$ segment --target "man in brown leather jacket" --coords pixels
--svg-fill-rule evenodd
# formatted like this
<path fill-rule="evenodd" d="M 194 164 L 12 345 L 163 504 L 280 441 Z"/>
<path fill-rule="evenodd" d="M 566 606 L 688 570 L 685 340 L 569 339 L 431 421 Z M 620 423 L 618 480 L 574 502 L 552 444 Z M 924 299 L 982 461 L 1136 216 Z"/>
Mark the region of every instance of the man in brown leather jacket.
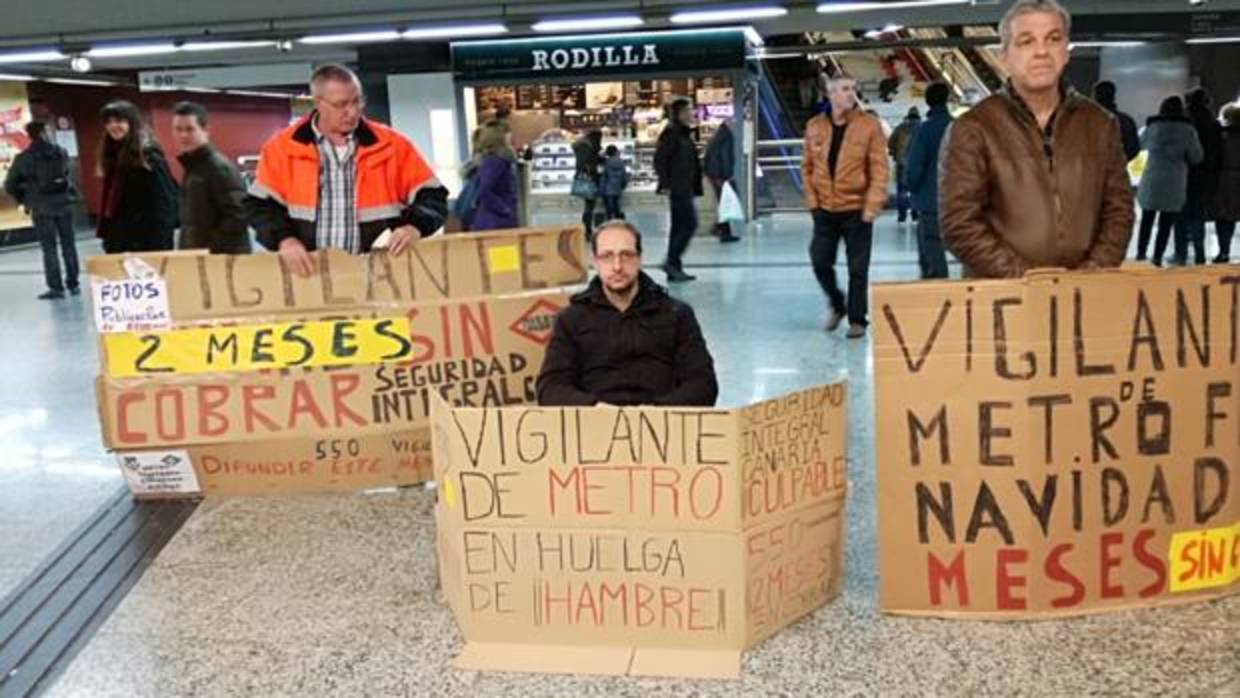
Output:
<path fill-rule="evenodd" d="M 1011 76 L 1006 89 L 984 100 L 952 125 L 943 148 L 939 174 L 940 220 L 944 242 L 964 265 L 967 277 L 1012 278 L 1038 267 L 1085 269 L 1117 267 L 1124 259 L 1134 219 L 1131 189 L 1117 121 L 1105 108 L 1076 93 L 1060 81 L 1068 59 L 1070 16 L 1055 0 L 1017 0 L 1000 22 L 1002 59 Z"/>
<path fill-rule="evenodd" d="M 879 121 L 857 106 L 856 83 L 852 78 L 836 76 L 827 83 L 832 114 L 815 116 L 806 124 L 802 165 L 805 204 L 813 216 L 814 230 L 810 256 L 815 274 L 832 307 L 826 326 L 827 331 L 834 331 L 846 315 L 849 321 L 848 338 L 862 338 L 866 332 L 868 308 L 868 277 L 872 244 L 873 223 L 886 203 L 889 168 L 886 139 Z M 847 298 L 839 289 L 834 267 L 841 239 L 845 245 L 849 275 Z"/>

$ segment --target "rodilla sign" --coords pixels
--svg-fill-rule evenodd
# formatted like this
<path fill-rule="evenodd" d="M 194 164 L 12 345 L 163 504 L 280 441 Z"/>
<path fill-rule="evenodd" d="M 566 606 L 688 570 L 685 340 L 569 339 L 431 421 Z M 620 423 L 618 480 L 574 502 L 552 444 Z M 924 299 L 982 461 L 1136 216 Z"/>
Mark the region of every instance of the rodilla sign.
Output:
<path fill-rule="evenodd" d="M 451 45 L 453 73 L 457 80 L 468 81 L 541 79 L 545 78 L 648 74 L 652 72 L 689 72 L 743 70 L 749 41 L 743 28 L 698 30 L 572 36 L 493 41 L 456 42 Z"/>

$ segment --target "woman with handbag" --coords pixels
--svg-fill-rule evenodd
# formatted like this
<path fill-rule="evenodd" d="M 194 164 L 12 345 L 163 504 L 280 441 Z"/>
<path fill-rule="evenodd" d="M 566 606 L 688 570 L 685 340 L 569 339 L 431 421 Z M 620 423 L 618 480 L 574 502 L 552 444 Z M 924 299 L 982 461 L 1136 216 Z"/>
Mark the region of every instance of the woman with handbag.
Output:
<path fill-rule="evenodd" d="M 575 160 L 575 173 L 572 188 L 572 195 L 582 199 L 584 203 L 582 219 L 587 241 L 591 238 L 599 189 L 602 132 L 596 129 L 589 132 L 572 144 Z"/>

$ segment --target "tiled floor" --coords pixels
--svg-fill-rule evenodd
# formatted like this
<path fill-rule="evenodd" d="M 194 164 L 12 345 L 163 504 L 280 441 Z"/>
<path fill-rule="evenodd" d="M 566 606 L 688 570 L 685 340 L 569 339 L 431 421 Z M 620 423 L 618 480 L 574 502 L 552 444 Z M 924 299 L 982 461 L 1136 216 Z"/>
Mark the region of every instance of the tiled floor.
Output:
<path fill-rule="evenodd" d="M 53 696 L 292 695 L 577 696 L 581 695 L 810 696 L 847 694 L 1240 695 L 1240 596 L 1214 603 L 1033 623 L 952 622 L 884 617 L 877 611 L 869 340 L 850 341 L 821 332 L 824 303 L 806 259 L 808 220 L 803 215 L 767 220 L 734 246 L 699 237 L 686 258 L 699 279 L 673 291 L 696 307 L 721 377 L 720 404 L 733 407 L 847 374 L 851 388 L 851 474 L 845 587 L 840 599 L 747 654 L 739 683 L 475 673 L 449 667 L 462 640 L 437 587 L 431 497 L 426 493 L 206 501 L 51 691 Z M 9 376 L 0 406 L 0 435 L 15 455 L 0 463 L 0 561 L 0 588 L 15 581 L 121 482 L 99 444 L 91 389 L 94 347 L 85 300 L 37 304 L 38 275 L 7 272 L 38 269 L 34 254 L 0 255 L 0 291 L 13 300 L 1 310 L 10 338 L 0 349 Z M 876 280 L 909 279 L 915 275 L 913 239 L 888 216 L 876 228 L 873 274 Z M 637 215 L 634 221 L 649 231 L 647 263 L 657 263 L 666 241 L 656 230 L 661 217 Z"/>

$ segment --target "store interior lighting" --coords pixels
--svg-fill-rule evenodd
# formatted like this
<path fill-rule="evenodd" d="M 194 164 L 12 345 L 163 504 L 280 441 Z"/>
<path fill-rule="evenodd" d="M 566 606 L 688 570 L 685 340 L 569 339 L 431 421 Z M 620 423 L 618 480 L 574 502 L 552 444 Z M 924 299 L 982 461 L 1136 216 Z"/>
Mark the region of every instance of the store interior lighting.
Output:
<path fill-rule="evenodd" d="M 787 7 L 779 6 L 760 6 L 756 7 L 738 7 L 676 12 L 670 16 L 669 21 L 674 24 L 686 24 L 715 23 L 746 20 L 766 19 L 784 16 L 788 13 Z"/>
<path fill-rule="evenodd" d="M 400 32 L 392 30 L 315 35 L 306 36 L 299 39 L 300 43 L 312 45 L 340 43 L 366 43 L 371 42 L 394 41 L 401 38 Z"/>
<path fill-rule="evenodd" d="M 187 42 L 181 45 L 180 49 L 187 52 L 202 52 L 226 50 L 238 50 L 274 47 L 277 42 L 270 40 L 260 41 L 215 41 Z"/>
<path fill-rule="evenodd" d="M 0 81 L 6 81 L 27 82 L 35 80 L 34 76 L 22 74 L 16 74 L 0 73 Z"/>
<path fill-rule="evenodd" d="M 405 30 L 400 34 L 401 38 L 409 40 L 485 36 L 504 34 L 508 32 L 507 25 L 499 23 L 479 24 L 417 28 Z"/>
<path fill-rule="evenodd" d="M 68 56 L 60 51 L 54 50 L 37 50 L 12 53 L 0 53 L 0 64 L 45 62 L 66 60 Z"/>
<path fill-rule="evenodd" d="M 1196 45 L 1211 44 L 1240 43 L 1240 36 L 1225 36 L 1221 37 L 1206 37 L 1189 39 L 1184 43 Z"/>
<path fill-rule="evenodd" d="M 643 25 L 645 21 L 638 15 L 617 15 L 615 16 L 569 18 L 539 21 L 533 24 L 531 28 L 535 31 L 548 33 L 582 31 L 596 31 L 631 28 Z"/>
<path fill-rule="evenodd" d="M 169 42 L 165 43 L 116 45 L 105 45 L 91 48 L 83 54 L 91 58 L 118 58 L 157 55 L 174 53 L 179 50 L 176 44 Z"/>
<path fill-rule="evenodd" d="M 971 4 L 974 0 L 906 0 L 895 2 L 822 2 L 817 7 L 817 13 L 828 14 L 876 10 L 884 10 L 918 8 L 941 6 L 966 5 Z"/>
<path fill-rule="evenodd" d="M 41 80 L 44 82 L 60 84 L 84 86 L 113 86 L 118 84 L 112 81 L 77 78 L 42 78 Z"/>

